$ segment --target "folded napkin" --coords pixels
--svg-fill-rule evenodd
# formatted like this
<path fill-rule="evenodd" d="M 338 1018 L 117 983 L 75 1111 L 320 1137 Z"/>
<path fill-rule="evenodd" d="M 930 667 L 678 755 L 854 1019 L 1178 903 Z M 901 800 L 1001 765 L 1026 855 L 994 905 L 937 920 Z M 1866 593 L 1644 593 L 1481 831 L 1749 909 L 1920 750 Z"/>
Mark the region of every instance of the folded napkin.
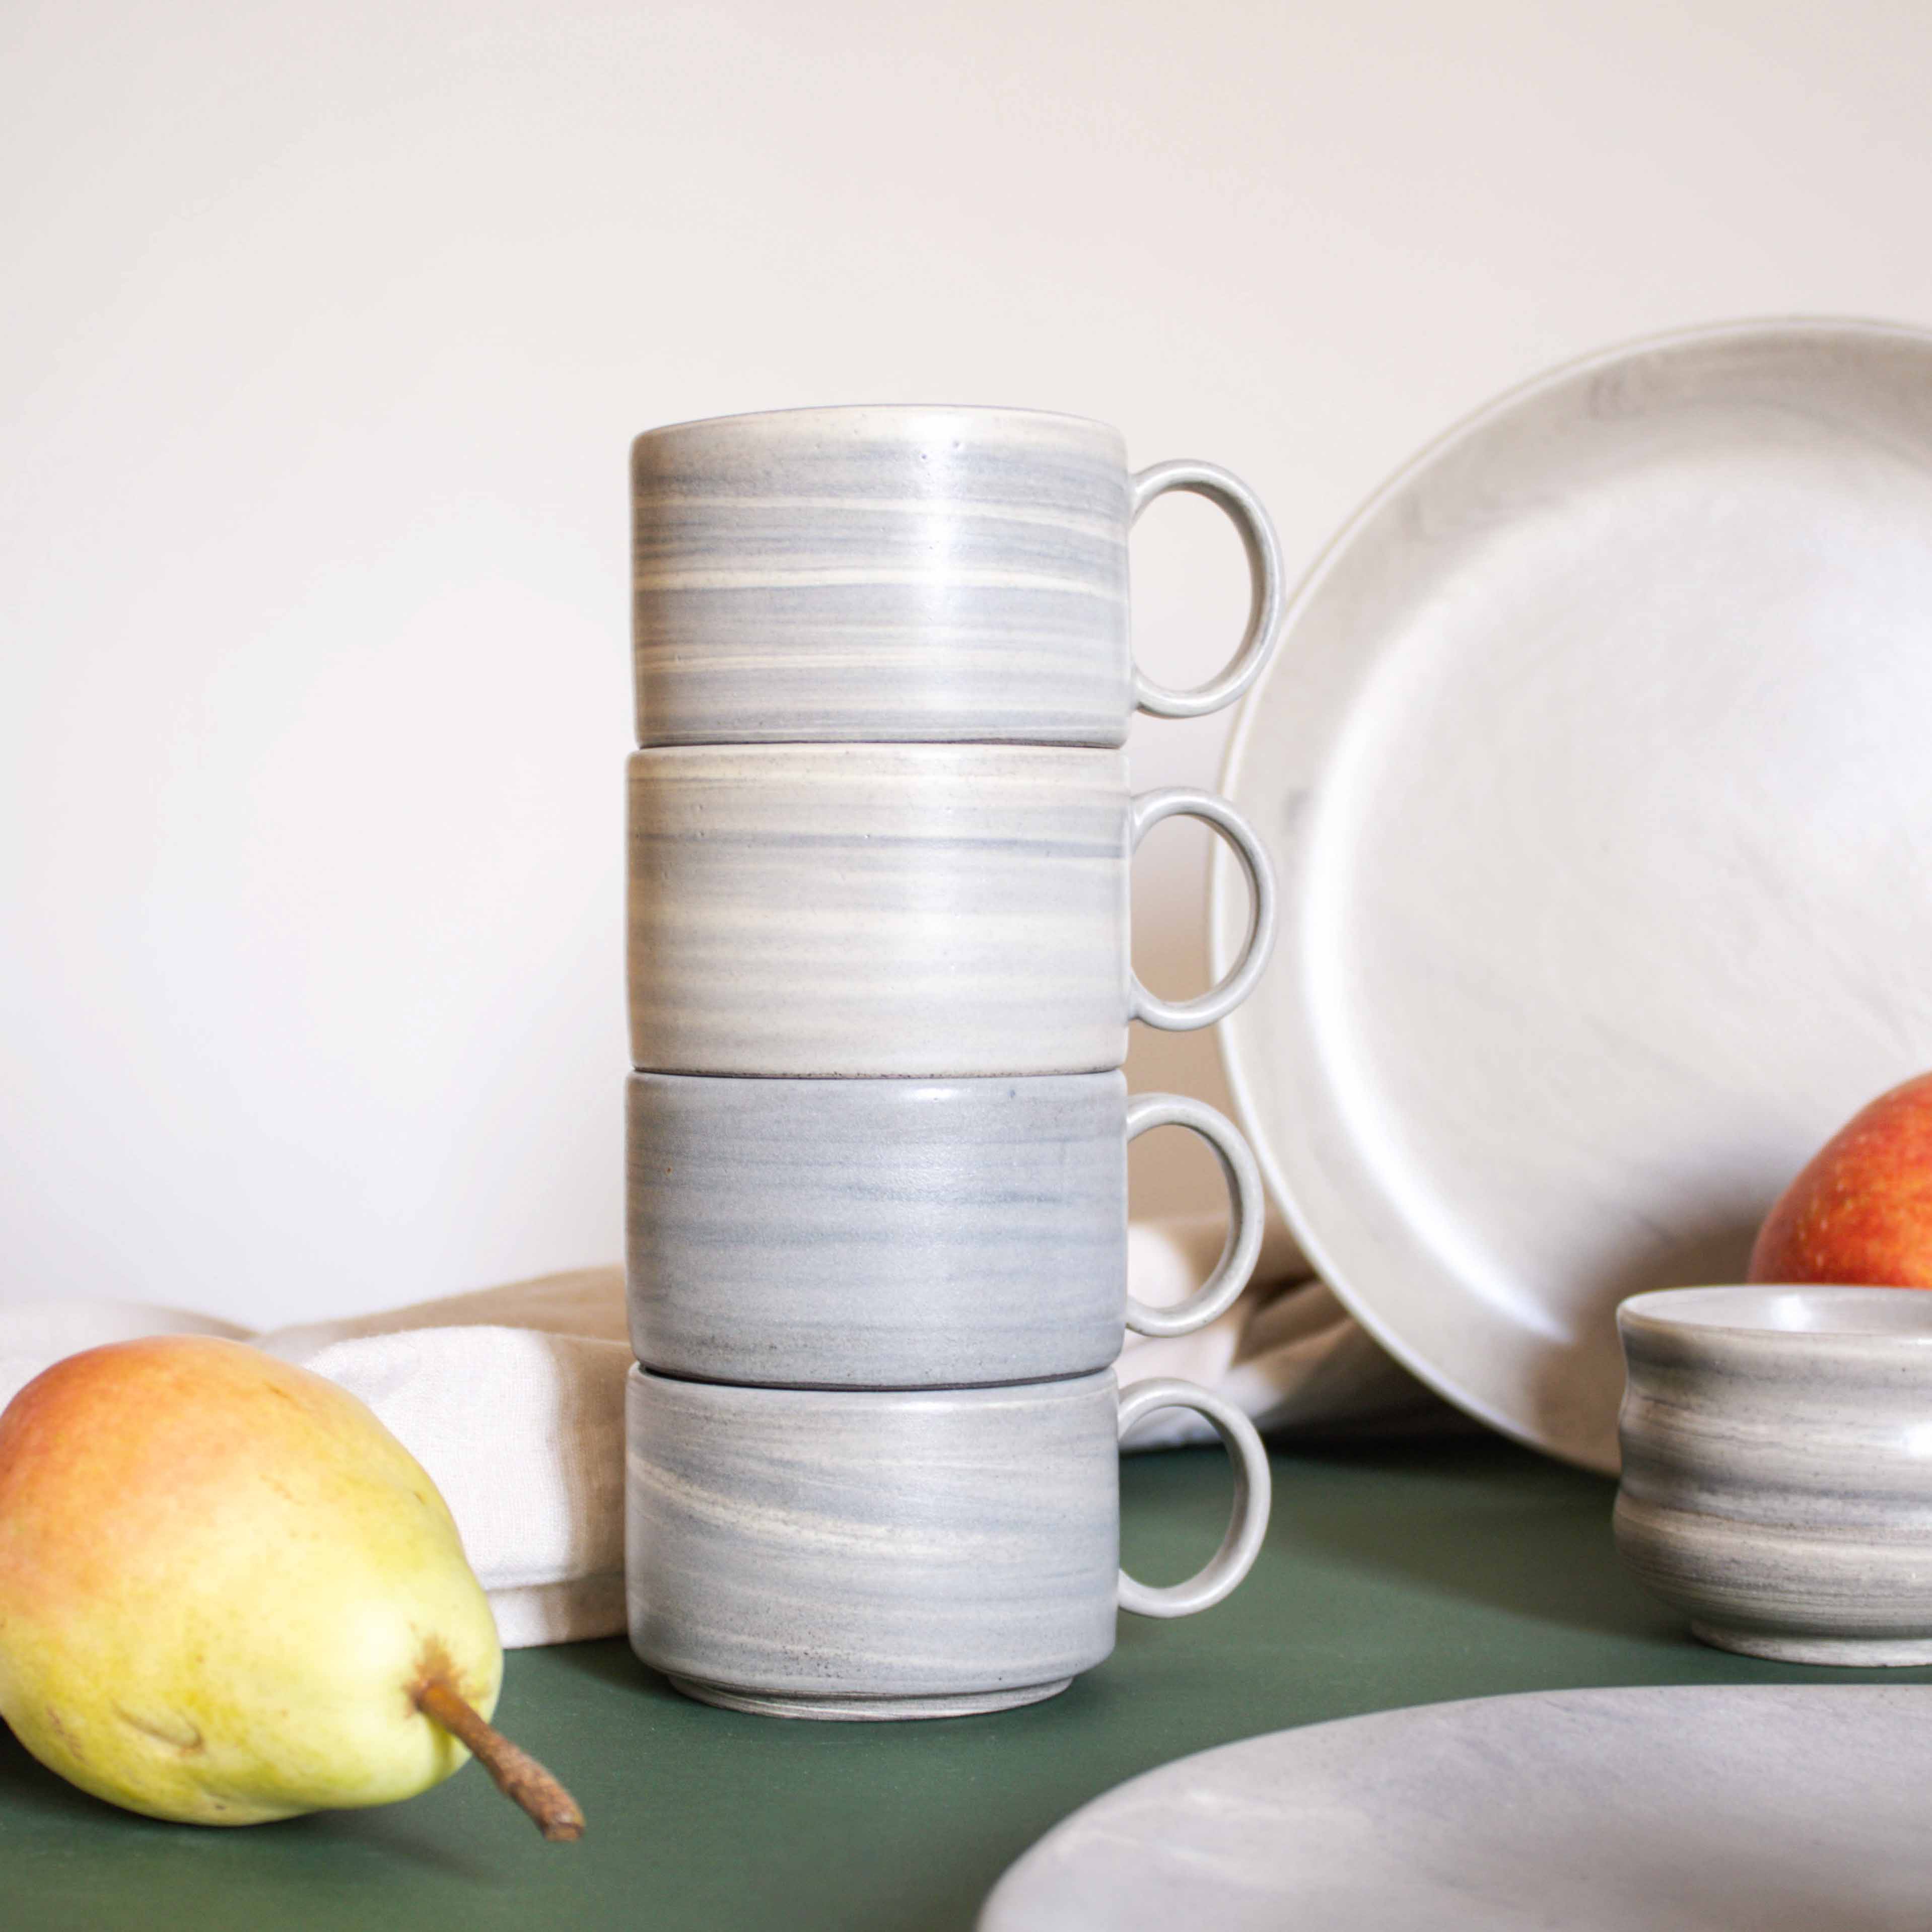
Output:
<path fill-rule="evenodd" d="M 61 1302 L 0 1306 L 0 1404 L 55 1359 L 105 1342 L 160 1334 L 207 1334 L 238 1338 L 328 1377 L 362 1399 L 424 1466 L 448 1502 L 508 1647 L 524 1647 L 616 1634 L 626 1627 L 622 1568 L 625 1376 L 630 1363 L 622 1269 L 611 1265 L 553 1275 L 369 1316 L 260 1334 L 177 1310 L 124 1303 Z M 1254 1282 L 1222 1318 L 1190 1336 L 1160 1340 L 1130 1336 L 1118 1367 L 1123 1382 L 1178 1374 L 1226 1394 L 1265 1429 L 1408 1430 L 1440 1425 L 1454 1414 L 1384 1354 L 1306 1269 L 1284 1228 L 1272 1228 Z M 1184 1300 L 1215 1262 L 1222 1235 L 1219 1221 L 1138 1224 L 1129 1232 L 1130 1279 L 1134 1293 L 1156 1305 Z M 1138 1449 L 1210 1438 L 1207 1424 L 1182 1411 L 1149 1417 L 1128 1444 Z"/>

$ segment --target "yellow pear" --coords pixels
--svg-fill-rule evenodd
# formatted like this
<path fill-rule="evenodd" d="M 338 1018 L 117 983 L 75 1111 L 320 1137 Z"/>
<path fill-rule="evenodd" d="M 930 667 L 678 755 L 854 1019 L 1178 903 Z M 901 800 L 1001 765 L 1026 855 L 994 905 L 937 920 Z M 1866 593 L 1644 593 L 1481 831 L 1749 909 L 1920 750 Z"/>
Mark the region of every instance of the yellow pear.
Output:
<path fill-rule="evenodd" d="M 470 1754 L 451 1731 L 461 1731 L 488 1757 L 503 1660 L 492 1615 L 446 1504 L 423 1469 L 362 1402 L 324 1378 L 240 1344 L 202 1337 L 169 1336 L 98 1347 L 57 1363 L 21 1390 L 0 1417 L 0 1712 L 28 1750 L 61 1776 L 110 1802 L 160 1818 L 236 1826 L 407 1798 L 446 1778 Z M 512 1763 L 490 1766 L 505 1788 L 539 1769 L 506 1745 Z"/>

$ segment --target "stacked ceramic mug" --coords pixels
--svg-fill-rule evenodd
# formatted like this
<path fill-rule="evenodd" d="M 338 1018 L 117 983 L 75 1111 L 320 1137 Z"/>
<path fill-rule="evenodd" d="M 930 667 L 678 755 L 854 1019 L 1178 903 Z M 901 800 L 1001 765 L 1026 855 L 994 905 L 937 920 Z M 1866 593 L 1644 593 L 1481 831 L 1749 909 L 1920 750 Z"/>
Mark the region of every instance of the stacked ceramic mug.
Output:
<path fill-rule="evenodd" d="M 1193 1100 L 1128 1094 L 1121 1070 L 1131 1021 L 1184 1029 L 1211 1024 L 1244 998 L 1264 964 L 1274 922 L 1271 877 L 1255 835 L 1226 801 L 1190 789 L 1131 794 L 1121 748 L 1132 710 L 1196 716 L 1233 700 L 1258 672 L 1279 624 L 1279 554 L 1265 515 L 1235 478 L 1191 462 L 1130 474 L 1118 433 L 1076 418 L 998 410 L 882 407 L 792 411 L 679 425 L 640 436 L 632 450 L 638 748 L 628 766 L 628 1282 L 634 1353 L 628 1403 L 627 1568 L 633 1646 L 691 1695 L 746 1709 L 822 1717 L 914 1717 L 1000 1708 L 1048 1696 L 1111 1652 L 1117 1609 L 1178 1616 L 1220 1600 L 1251 1564 L 1267 1523 L 1268 1464 L 1246 1418 L 1211 1394 L 1174 1381 L 1116 1388 L 1123 1329 L 1179 1334 L 1214 1318 L 1246 1282 L 1262 1232 L 1255 1162 L 1233 1126 Z M 1246 634 L 1225 674 L 1198 692 L 1167 692 L 1134 670 L 1128 636 L 1127 535 L 1142 506 L 1177 488 L 1212 499 L 1242 533 L 1255 590 Z M 1177 814 L 1204 820 L 1240 860 L 1253 896 L 1250 944 L 1221 986 L 1185 1003 L 1155 997 L 1129 967 L 1129 862 L 1148 829 Z M 1198 1410 L 1226 1442 L 1238 1472 L 1234 1516 L 1220 1552 L 1193 1580 L 1156 1589 L 1118 1569 L 1118 1438 L 1140 1415 L 1172 1405 Z M 1172 1123 L 1202 1135 L 1228 1180 L 1230 1232 L 1213 1276 L 1180 1307 L 1142 1308 L 1126 1292 L 1126 1144 L 1138 1132 Z"/>

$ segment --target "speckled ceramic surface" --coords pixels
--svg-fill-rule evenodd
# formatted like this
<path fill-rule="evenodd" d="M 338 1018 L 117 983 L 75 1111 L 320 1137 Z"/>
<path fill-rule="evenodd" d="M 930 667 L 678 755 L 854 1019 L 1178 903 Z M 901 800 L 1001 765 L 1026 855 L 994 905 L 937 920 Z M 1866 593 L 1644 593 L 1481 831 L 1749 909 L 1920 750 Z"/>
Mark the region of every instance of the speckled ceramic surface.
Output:
<path fill-rule="evenodd" d="M 1756 1223 L 1814 1149 L 1870 1097 L 1932 1063 L 1932 335 L 1880 325 L 1795 320 L 1708 329 L 1610 350 L 1505 396 L 1418 458 L 1359 514 L 1293 598 L 1278 657 L 1244 706 L 1225 788 L 1269 842 L 1282 877 L 1283 937 L 1277 963 L 1222 1036 L 1240 1119 L 1310 1262 L 1402 1364 L 1474 1414 L 1527 1442 L 1598 1468 L 1613 1469 L 1622 1374 L 1612 1310 L 1625 1295 L 1679 1283 L 1742 1280 Z M 1216 956 L 1232 958 L 1246 920 L 1238 884 L 1216 868 Z"/>
<path fill-rule="evenodd" d="M 1121 1073 L 958 1080 L 752 1079 L 632 1073 L 627 1087 L 627 1277 L 633 1348 L 646 1367 L 716 1382 L 800 1387 L 952 1387 L 1076 1375 L 1106 1367 L 1120 1352 L 1124 1320 L 1144 1333 L 1183 1334 L 1213 1320 L 1246 1285 L 1260 1247 L 1264 1216 L 1258 1176 L 1238 1131 L 1210 1108 L 1175 1096 L 1129 1095 Z M 1127 1142 L 1168 1122 L 1191 1126 L 1214 1148 L 1230 1187 L 1231 1223 L 1220 1264 L 1186 1304 L 1156 1310 L 1133 1305 L 1126 1294 Z"/>
<path fill-rule="evenodd" d="M 1745 1686 L 1565 1690 L 1396 1710 L 1252 1738 L 1186 1758 L 1130 1781 L 1072 1814 L 1008 1871 L 982 1909 L 978 1932 L 1922 1932 L 1932 1893 L 1932 1842 L 1923 1822 L 1932 1750 L 1921 1688 Z"/>
<path fill-rule="evenodd" d="M 1269 1500 L 1268 1460 L 1251 1424 L 1224 1401 L 1182 1382 L 1144 1383 L 1121 1398 L 1111 1371 L 1064 1381 L 976 1390 L 882 1392 L 752 1388 L 670 1379 L 633 1368 L 628 1383 L 627 1568 L 632 1642 L 639 1656 L 694 1696 L 775 1715 L 885 1719 L 957 1714 L 1027 1702 L 1052 1694 L 1112 1652 L 1117 1606 L 1160 1617 L 1187 1615 L 1220 1600 L 1246 1575 L 1265 1532 Z M 1197 1577 L 1166 1589 L 1138 1584 L 1118 1570 L 1118 1435 L 1145 1412 L 1174 1403 L 1195 1408 L 1213 1421 L 1237 1459 L 1235 1512 L 1221 1550 Z"/>
<path fill-rule="evenodd" d="M 1120 435 L 1105 424 L 1036 411 L 970 407 L 884 406 L 797 410 L 686 423 L 645 433 L 633 443 L 634 638 L 639 743 L 946 740 L 1120 746 L 1132 709 L 1193 716 L 1234 700 L 1260 670 L 1278 627 L 1282 589 L 1278 544 L 1264 512 L 1235 477 L 1204 463 L 1166 463 L 1130 476 Z M 1132 662 L 1128 614 L 1128 533 L 1132 520 L 1156 496 L 1177 488 L 1208 496 L 1232 518 L 1248 553 L 1254 591 L 1248 628 L 1226 673 L 1196 692 L 1172 692 L 1138 675 Z"/>
<path fill-rule="evenodd" d="M 1244 997 L 1264 962 L 1273 933 L 1274 890 L 1262 848 L 1241 818 L 1210 794 L 1178 789 L 1130 796 L 1122 753 L 1102 750 L 949 745 L 788 745 L 652 748 L 632 754 L 628 768 L 630 1018 L 633 1064 L 645 1070 L 763 1076 L 940 1076 L 1088 1072 L 1122 1064 L 1130 1018 L 1174 1029 L 1208 1024 Z M 1186 1003 L 1162 1000 L 1138 984 L 1128 964 L 1130 855 L 1148 826 L 1176 813 L 1201 818 L 1233 844 L 1255 883 L 1256 914 L 1243 960 L 1210 992 Z"/>
<path fill-rule="evenodd" d="M 1634 1297 L 1617 1314 L 1629 1375 L 1620 1420 L 1624 1468 L 1614 1520 L 1619 1550 L 1641 1582 L 1688 1614 L 1696 1634 L 1722 1647 L 1789 1662 L 1870 1666 L 1932 1663 L 1932 1293 L 1907 1288 L 1754 1286 L 1688 1288 Z"/>

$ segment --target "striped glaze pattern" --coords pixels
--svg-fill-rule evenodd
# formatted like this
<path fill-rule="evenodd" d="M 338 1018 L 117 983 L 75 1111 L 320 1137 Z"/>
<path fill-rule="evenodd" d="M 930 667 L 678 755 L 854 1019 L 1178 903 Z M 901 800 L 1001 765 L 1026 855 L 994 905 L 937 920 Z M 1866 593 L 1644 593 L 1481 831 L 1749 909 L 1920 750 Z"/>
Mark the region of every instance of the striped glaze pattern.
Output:
<path fill-rule="evenodd" d="M 948 1081 L 726 1078 L 634 1072 L 627 1088 L 627 1279 L 633 1348 L 646 1366 L 687 1377 L 778 1387 L 897 1388 L 970 1385 L 1077 1375 L 1107 1366 L 1120 1352 L 1124 1321 L 1150 1333 L 1183 1334 L 1212 1321 L 1238 1294 L 1251 1274 L 1264 1217 L 1258 1174 L 1237 1129 L 1210 1108 L 1175 1096 L 1128 1096 L 1122 1074 L 1108 1072 Z M 1222 1267 L 1181 1306 L 1143 1310 L 1126 1295 L 1126 1144 L 1140 1131 L 1171 1123 L 1201 1132 L 1218 1156 L 1230 1190 L 1230 1228 Z"/>
<path fill-rule="evenodd" d="M 1120 1351 L 1126 1290 L 1127 1204 L 1124 1076 L 1107 1072 L 963 1081 L 718 1078 L 633 1072 L 627 1086 L 627 1280 L 634 1352 L 650 1368 L 722 1382 L 802 1387 L 916 1388 L 1022 1381 L 1102 1370 Z"/>
<path fill-rule="evenodd" d="M 628 772 L 628 978 L 632 1064 L 641 1070 L 771 1077 L 943 1077 L 1097 1071 L 1123 1064 L 1130 1019 L 1183 1030 L 1212 1023 L 1247 995 L 1265 964 L 1274 932 L 1274 882 L 1257 836 L 1226 801 L 1184 789 L 1129 795 L 1123 753 L 1090 749 L 950 745 L 787 746 L 652 748 L 632 753 Z M 1184 1003 L 1160 999 L 1133 979 L 1128 958 L 1128 869 L 1133 846 L 1148 826 L 1176 812 L 1200 818 L 1234 848 L 1253 886 L 1255 914 L 1243 958 L 1214 989 Z"/>
<path fill-rule="evenodd" d="M 1056 1685 L 1105 1659 L 1114 1643 L 1118 1515 L 1116 1396 L 1111 1371 L 1066 1382 L 979 1390 L 895 1393 L 754 1389 L 671 1379 L 632 1370 L 628 1385 L 627 1563 L 632 1644 L 644 1662 L 681 1680 L 759 1696 L 922 1700 Z"/>
<path fill-rule="evenodd" d="M 859 407 L 784 411 L 672 426 L 643 434 L 633 443 L 634 655 L 640 745 L 796 741 L 968 740 L 1118 746 L 1134 704 L 1128 625 L 1129 479 L 1120 436 L 1104 424 L 1041 412 L 993 409 Z"/>
<path fill-rule="evenodd" d="M 943 1076 L 1094 1071 L 1122 1064 L 1130 1010 L 1125 760 L 1116 752 L 974 746 L 784 746 L 658 748 L 633 753 L 629 766 L 629 994 L 633 1065 L 648 1070 L 752 1076 Z"/>
<path fill-rule="evenodd" d="M 1932 1296 L 1906 1288 L 1738 1287 L 1666 1291 L 1633 1298 L 1618 1312 L 1628 1375 L 1619 1422 L 1624 1466 L 1614 1520 L 1619 1551 L 1645 1587 L 1689 1614 L 1696 1634 L 1720 1646 L 1791 1662 L 1884 1665 L 1932 1662 Z"/>

